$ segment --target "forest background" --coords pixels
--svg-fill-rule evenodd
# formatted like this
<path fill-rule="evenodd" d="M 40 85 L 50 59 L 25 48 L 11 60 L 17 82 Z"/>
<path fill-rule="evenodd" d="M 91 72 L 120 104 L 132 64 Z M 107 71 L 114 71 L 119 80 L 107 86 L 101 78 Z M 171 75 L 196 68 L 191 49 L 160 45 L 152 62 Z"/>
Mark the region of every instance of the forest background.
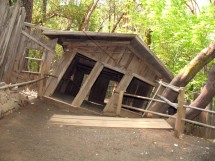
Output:
<path fill-rule="evenodd" d="M 181 69 L 189 63 L 199 52 L 210 44 L 214 40 L 215 30 L 215 0 L 21 0 L 26 8 L 27 16 L 26 21 L 53 29 L 73 31 L 82 31 L 105 32 L 128 33 L 138 34 L 150 48 L 161 60 L 174 75 L 177 75 Z M 186 87 L 186 96 L 187 100 L 192 100 L 193 93 L 198 92 L 204 85 L 207 79 L 207 74 L 211 66 L 215 62 L 214 60 L 204 67 Z M 62 50 L 59 46 L 57 49 L 57 58 L 61 56 Z M 14 0 L 8 0 L 11 5 L 16 2 Z"/>

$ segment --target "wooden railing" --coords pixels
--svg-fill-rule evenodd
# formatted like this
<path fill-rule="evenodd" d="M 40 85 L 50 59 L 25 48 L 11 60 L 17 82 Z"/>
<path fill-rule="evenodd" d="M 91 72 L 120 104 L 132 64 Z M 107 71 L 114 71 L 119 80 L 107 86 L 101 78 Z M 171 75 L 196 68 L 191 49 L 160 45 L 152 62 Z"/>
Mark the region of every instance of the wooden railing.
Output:
<path fill-rule="evenodd" d="M 122 106 L 123 108 L 135 110 L 140 112 L 149 113 L 160 116 L 165 117 L 171 118 L 175 119 L 175 128 L 174 126 L 175 132 L 175 136 L 179 139 L 182 135 L 184 131 L 184 126 L 185 122 L 191 123 L 196 125 L 203 126 L 203 127 L 215 129 L 215 126 L 210 125 L 191 120 L 185 118 L 186 108 L 189 108 L 197 110 L 204 111 L 210 113 L 215 114 L 215 111 L 203 109 L 197 107 L 189 106 L 184 104 L 185 92 L 183 87 L 177 87 L 161 81 L 159 81 L 159 85 L 156 92 L 155 93 L 152 98 L 141 96 L 126 93 L 123 91 L 118 92 L 119 96 L 118 101 L 116 114 L 119 115 L 120 115 L 121 110 Z M 177 114 L 175 115 L 170 115 L 157 112 L 148 110 L 152 102 L 158 102 L 162 103 L 167 104 L 177 109 Z M 149 101 L 148 106 L 144 109 L 139 108 L 126 105 L 122 104 L 124 95 L 125 96 L 128 97 L 138 98 L 139 99 L 147 100 Z M 162 96 L 157 94 L 161 86 L 168 88 L 178 93 L 178 103 L 174 103 Z M 156 100 L 156 96 L 160 98 Z"/>
<path fill-rule="evenodd" d="M 13 84 L 3 85 L 5 86 L 0 87 L 0 90 L 9 89 L 15 87 L 20 87 L 25 86 L 36 83 L 40 81 L 42 81 L 48 77 L 46 75 L 45 77 L 38 79 L 25 82 Z"/>

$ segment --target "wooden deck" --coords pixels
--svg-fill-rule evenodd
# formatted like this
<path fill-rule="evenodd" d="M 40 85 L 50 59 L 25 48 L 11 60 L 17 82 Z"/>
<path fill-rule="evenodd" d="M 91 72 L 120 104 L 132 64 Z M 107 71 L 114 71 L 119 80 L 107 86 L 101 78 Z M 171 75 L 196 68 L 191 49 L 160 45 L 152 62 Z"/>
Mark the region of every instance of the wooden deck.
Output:
<path fill-rule="evenodd" d="M 88 116 L 84 116 L 66 115 L 54 115 L 50 118 L 49 123 L 54 124 L 71 125 L 75 126 L 100 127 L 111 127 L 130 128 L 141 128 L 160 129 L 172 129 L 172 127 L 163 119 L 154 119 L 142 118 L 138 119 L 132 118 L 126 118 L 108 117 Z"/>

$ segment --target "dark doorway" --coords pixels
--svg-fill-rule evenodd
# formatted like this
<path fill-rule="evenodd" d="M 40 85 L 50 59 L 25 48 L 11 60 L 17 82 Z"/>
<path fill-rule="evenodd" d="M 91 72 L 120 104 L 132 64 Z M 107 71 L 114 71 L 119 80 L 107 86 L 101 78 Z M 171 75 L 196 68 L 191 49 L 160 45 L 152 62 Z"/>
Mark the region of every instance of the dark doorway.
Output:
<path fill-rule="evenodd" d="M 126 91 L 126 93 L 142 96 L 149 96 L 153 89 L 153 85 L 152 87 L 151 85 L 140 80 L 136 78 L 134 78 L 131 82 Z M 146 108 L 146 107 L 148 103 L 148 101 L 147 100 L 137 99 L 139 98 L 124 97 L 123 102 L 123 104 L 135 107 L 142 108 Z"/>
<path fill-rule="evenodd" d="M 80 89 L 83 83 L 84 82 L 91 71 L 95 64 L 95 63 L 96 62 L 91 59 L 80 54 L 77 54 L 68 68 L 65 73 L 57 87 L 54 93 L 54 96 L 58 96 L 63 95 L 62 97 L 63 97 L 62 99 L 68 102 L 72 102 L 73 98 L 76 96 Z"/>
<path fill-rule="evenodd" d="M 89 94 L 88 101 L 103 105 L 105 105 L 110 97 L 111 97 L 118 84 L 123 76 L 124 75 L 120 73 L 110 69 L 106 68 L 104 68 L 99 76 L 91 89 L 90 93 Z"/>

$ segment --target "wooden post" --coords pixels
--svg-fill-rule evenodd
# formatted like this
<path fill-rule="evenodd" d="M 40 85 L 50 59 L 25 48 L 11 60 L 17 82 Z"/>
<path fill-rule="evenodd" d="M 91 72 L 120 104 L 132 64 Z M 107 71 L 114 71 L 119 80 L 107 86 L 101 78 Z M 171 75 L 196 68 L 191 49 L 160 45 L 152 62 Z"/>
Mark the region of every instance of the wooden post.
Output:
<path fill-rule="evenodd" d="M 178 104 L 177 113 L 175 127 L 175 135 L 177 138 L 181 138 L 184 130 L 184 124 L 186 122 L 181 119 L 185 118 L 186 107 L 185 109 L 184 106 L 184 94 L 185 96 L 184 88 L 181 87 L 179 90 L 178 100 Z"/>
<path fill-rule="evenodd" d="M 40 79 L 43 78 L 45 79 L 41 81 L 40 81 L 38 85 L 39 85 L 38 90 L 38 97 L 41 98 L 43 96 L 46 84 L 47 78 L 44 78 L 46 73 L 45 74 L 46 66 L 46 62 L 43 62 L 43 64 L 41 68 L 41 73 L 39 77 Z"/>
<path fill-rule="evenodd" d="M 122 104 L 123 99 L 124 91 L 121 91 L 119 92 L 118 101 L 116 114 L 119 115 L 120 115 Z"/>

